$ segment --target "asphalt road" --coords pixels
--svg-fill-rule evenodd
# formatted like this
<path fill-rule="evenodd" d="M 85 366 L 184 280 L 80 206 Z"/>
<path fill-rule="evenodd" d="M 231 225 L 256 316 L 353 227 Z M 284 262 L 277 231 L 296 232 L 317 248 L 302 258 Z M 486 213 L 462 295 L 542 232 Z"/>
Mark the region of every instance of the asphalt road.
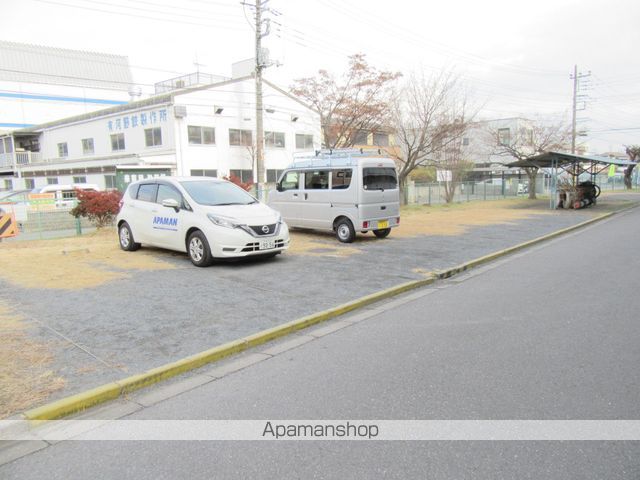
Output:
<path fill-rule="evenodd" d="M 389 419 L 636 420 L 640 419 L 640 303 L 638 292 L 640 208 L 425 290 L 423 295 L 387 309 L 371 310 L 368 318 L 275 356 L 129 415 L 126 419 Z M 343 442 L 273 442 L 61 442 L 0 467 L 0 478 L 33 479 L 107 478 L 166 479 L 183 478 L 432 478 L 640 479 L 640 442 L 571 441 Z M 142 398 L 143 393 L 128 400 L 133 405 Z"/>

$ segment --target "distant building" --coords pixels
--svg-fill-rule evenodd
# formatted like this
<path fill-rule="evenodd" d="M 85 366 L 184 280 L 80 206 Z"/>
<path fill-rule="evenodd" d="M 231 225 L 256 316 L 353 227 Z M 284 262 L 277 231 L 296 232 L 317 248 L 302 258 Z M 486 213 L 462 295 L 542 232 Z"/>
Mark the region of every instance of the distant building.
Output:
<path fill-rule="evenodd" d="M 0 41 L 0 131 L 21 128 L 25 128 L 63 118 L 86 113 L 112 106 L 125 104 L 138 93 L 134 85 L 132 75 L 127 57 L 107 54 Z"/>
<path fill-rule="evenodd" d="M 255 180 L 255 81 L 253 77 L 243 77 L 207 85 L 170 91 L 146 99 L 13 131 L 0 136 L 0 189 L 32 188 L 48 184 L 93 183 L 103 188 L 123 187 L 127 183 L 145 176 L 163 174 L 221 176 L 234 175 L 244 181 Z M 285 91 L 265 80 L 263 84 L 266 176 L 260 181 L 275 182 L 279 174 L 292 161 L 294 151 L 320 148 L 320 118 L 317 112 Z"/>

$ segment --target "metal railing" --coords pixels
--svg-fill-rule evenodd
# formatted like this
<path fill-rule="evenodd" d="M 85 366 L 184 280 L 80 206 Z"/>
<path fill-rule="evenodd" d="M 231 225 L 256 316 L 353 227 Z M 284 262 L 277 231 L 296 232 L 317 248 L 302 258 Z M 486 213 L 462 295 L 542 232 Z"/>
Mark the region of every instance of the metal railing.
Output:
<path fill-rule="evenodd" d="M 519 197 L 524 198 L 528 197 L 528 181 L 507 180 L 503 182 L 495 179 L 491 181 L 465 182 L 457 183 L 451 187 L 454 191 L 452 203 L 475 201 L 493 200 Z M 405 193 L 407 204 L 433 205 L 446 203 L 444 182 L 436 183 L 418 183 L 408 185 Z M 597 176 L 595 180 L 602 192 L 615 191 L 621 191 L 625 189 L 623 176 L 608 177 L 603 175 Z M 538 177 L 536 184 L 536 195 L 549 195 L 551 190 L 548 178 Z M 634 175 L 632 183 L 633 188 L 640 188 L 640 175 Z"/>
<path fill-rule="evenodd" d="M 13 167 L 16 165 L 26 165 L 34 163 L 38 163 L 42 161 L 42 156 L 41 152 L 13 152 L 11 153 L 6 153 L 0 154 L 0 168 L 5 167 Z"/>

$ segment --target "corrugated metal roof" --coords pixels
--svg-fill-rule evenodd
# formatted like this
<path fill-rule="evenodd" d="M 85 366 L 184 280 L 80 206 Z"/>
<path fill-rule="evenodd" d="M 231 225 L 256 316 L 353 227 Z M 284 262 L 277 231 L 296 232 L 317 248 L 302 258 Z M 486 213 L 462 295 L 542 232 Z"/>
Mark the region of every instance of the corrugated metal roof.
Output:
<path fill-rule="evenodd" d="M 28 83 L 41 83 L 80 86 L 127 91 L 133 86 L 133 80 L 129 64 L 128 57 L 125 56 L 24 44 L 0 40 L 0 80 Z"/>
<path fill-rule="evenodd" d="M 611 164 L 619 166 L 625 166 L 636 165 L 636 163 L 630 161 L 598 156 L 590 156 L 573 154 L 558 152 L 546 152 L 541 154 L 507 164 L 505 165 L 510 168 L 517 167 L 523 168 L 528 167 L 551 168 L 555 165 L 561 167 L 569 164 L 578 163 L 588 163 Z"/>

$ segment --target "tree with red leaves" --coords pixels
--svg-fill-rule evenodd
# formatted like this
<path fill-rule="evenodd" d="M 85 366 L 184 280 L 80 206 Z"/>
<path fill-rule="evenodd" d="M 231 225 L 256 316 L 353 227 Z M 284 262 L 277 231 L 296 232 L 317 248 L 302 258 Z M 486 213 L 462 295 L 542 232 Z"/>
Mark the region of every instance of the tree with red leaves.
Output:
<path fill-rule="evenodd" d="M 76 196 L 78 203 L 70 212 L 75 218 L 84 217 L 89 219 L 97 228 L 101 228 L 112 223 L 120 208 L 121 193 L 117 191 L 104 191 L 84 190 L 76 189 Z"/>
<path fill-rule="evenodd" d="M 347 148 L 353 146 L 359 133 L 383 130 L 388 127 L 389 113 L 389 102 L 395 81 L 402 75 L 398 72 L 380 71 L 367 63 L 365 54 L 356 54 L 349 57 L 349 69 L 337 80 L 334 75 L 325 70 L 320 70 L 316 77 L 297 79 L 291 89 L 292 93 L 306 101 L 319 112 L 323 137 L 322 144 L 324 148 Z"/>
<path fill-rule="evenodd" d="M 238 177 L 234 175 L 231 175 L 227 177 L 223 177 L 223 179 L 232 183 L 233 183 L 246 191 L 250 191 L 254 183 L 250 180 L 247 182 L 242 182 L 242 180 Z"/>

